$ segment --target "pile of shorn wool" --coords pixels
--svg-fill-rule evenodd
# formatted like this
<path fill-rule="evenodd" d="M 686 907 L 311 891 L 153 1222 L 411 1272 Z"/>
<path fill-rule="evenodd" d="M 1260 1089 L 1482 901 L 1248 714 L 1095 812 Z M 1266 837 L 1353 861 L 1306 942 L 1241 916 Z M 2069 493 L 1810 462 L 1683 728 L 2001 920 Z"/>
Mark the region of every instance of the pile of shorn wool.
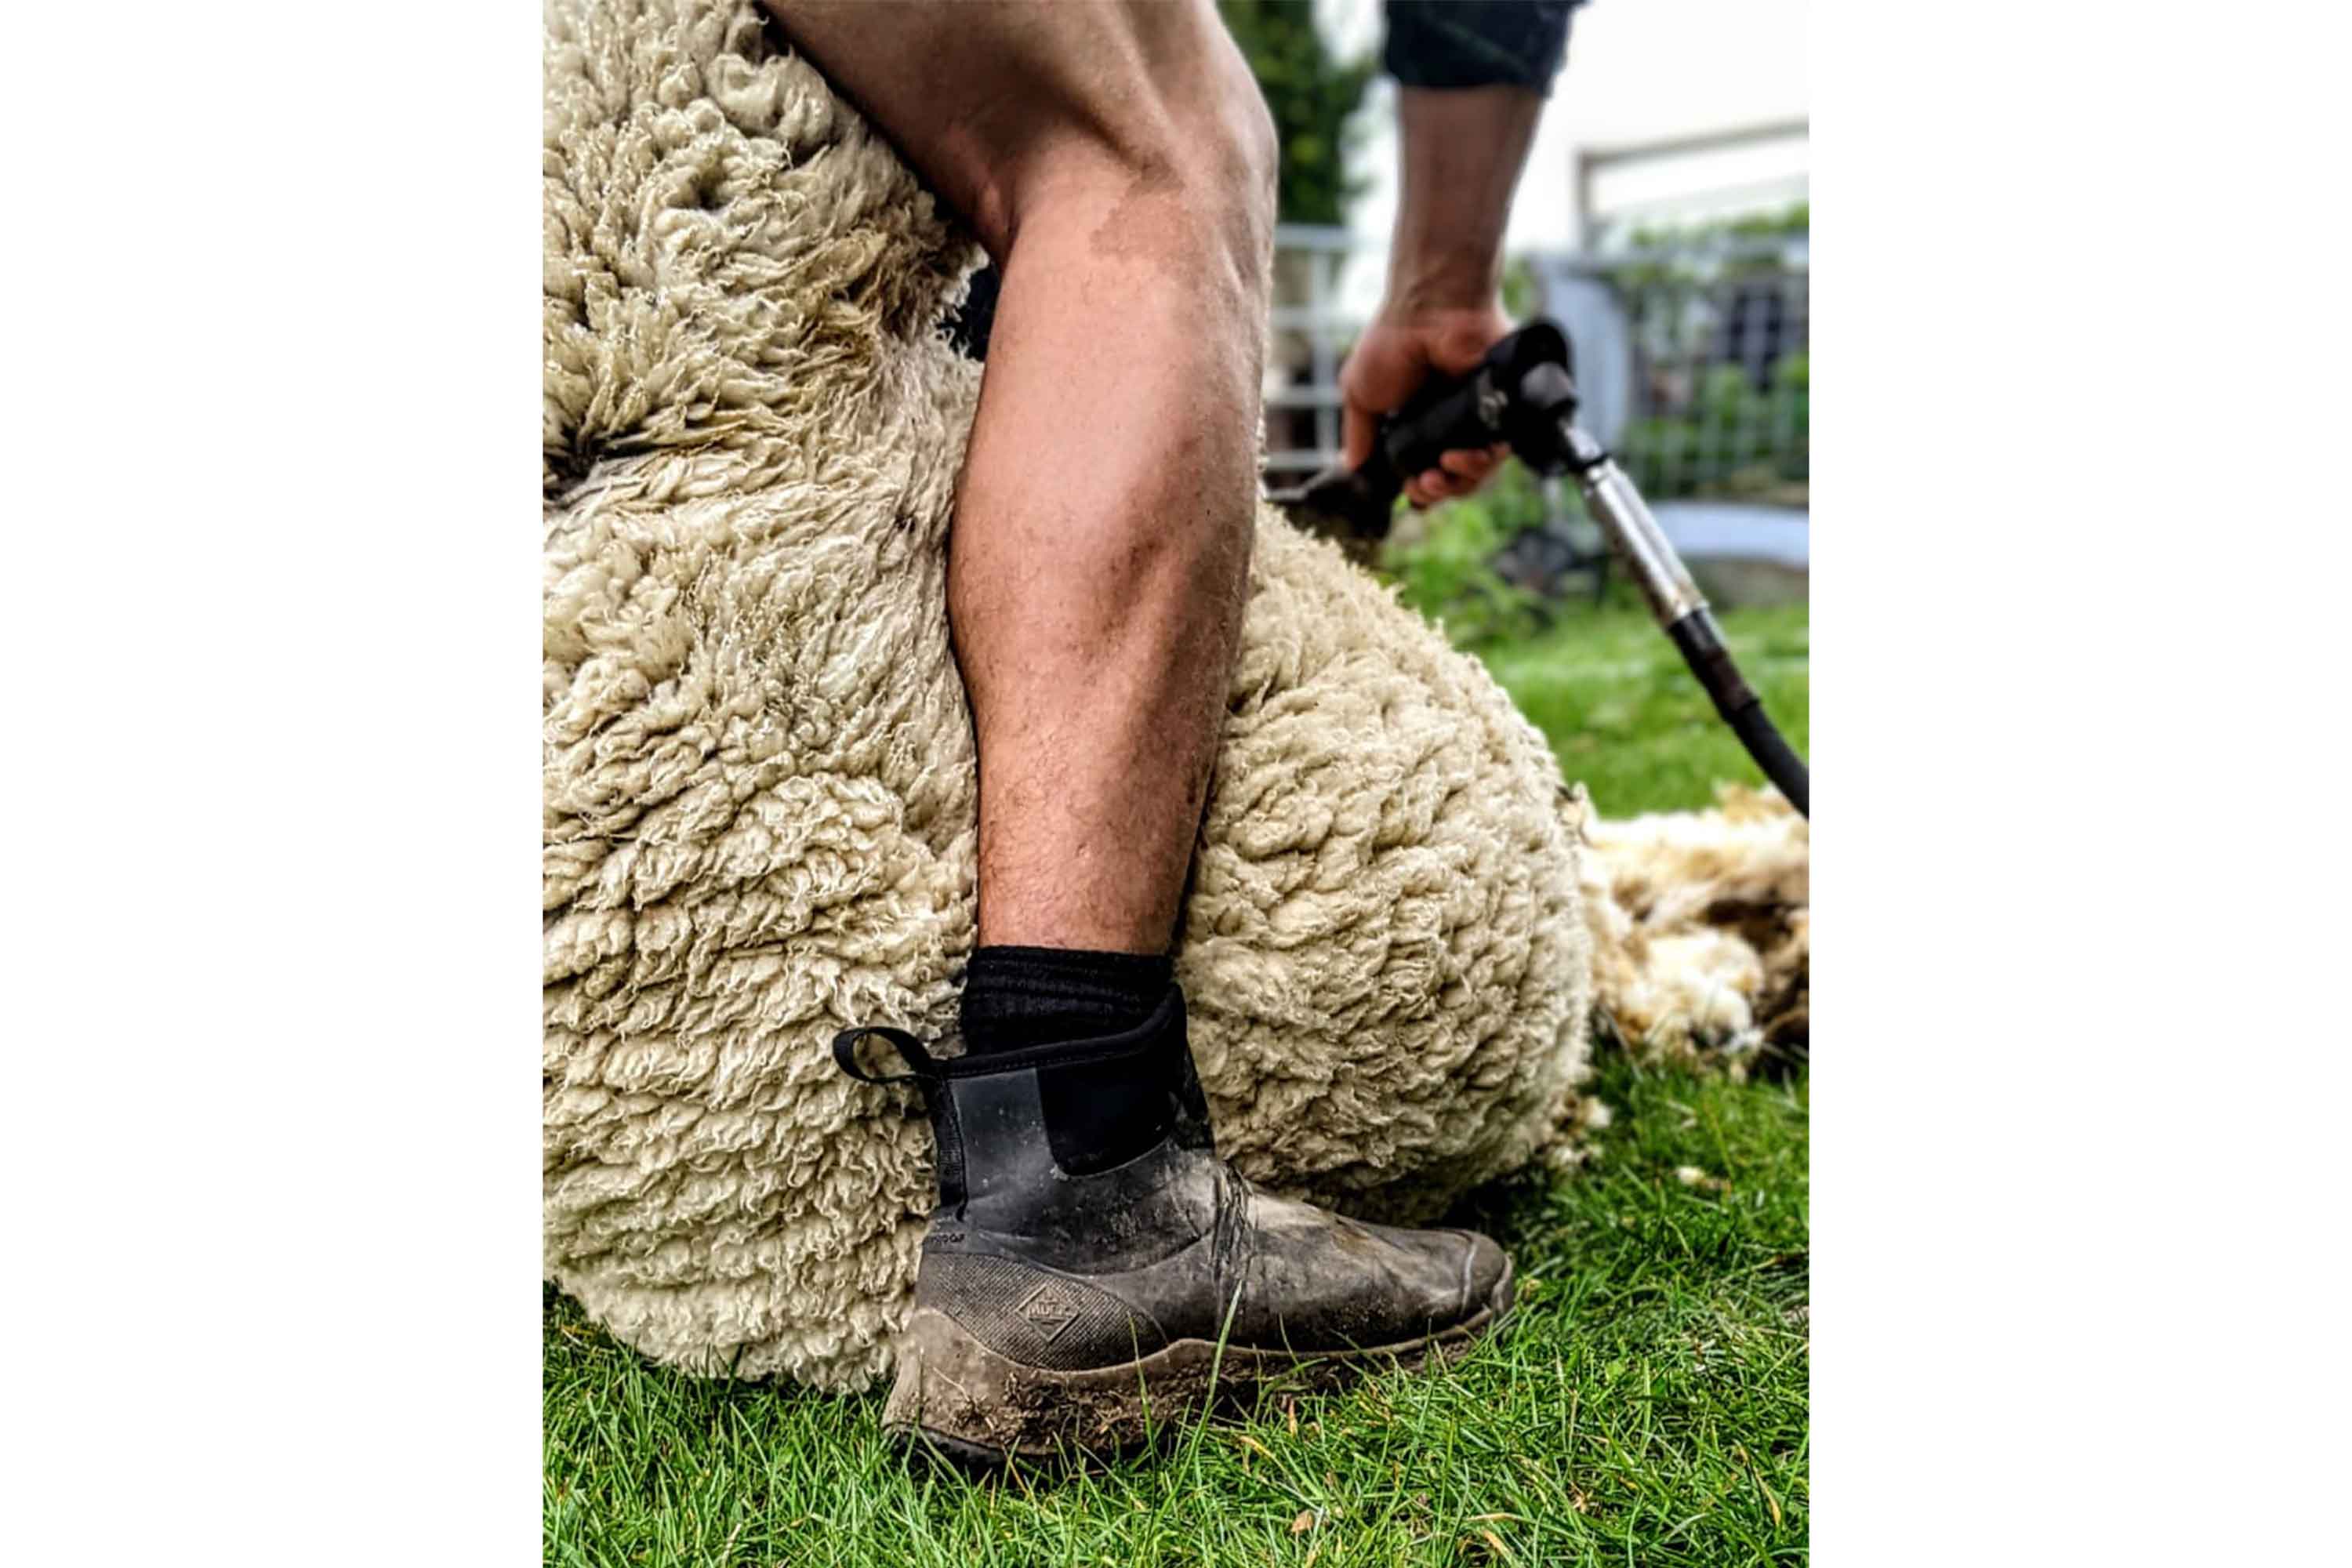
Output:
<path fill-rule="evenodd" d="M 929 1132 L 913 1091 L 853 1084 L 831 1062 L 832 1033 L 858 1022 L 943 1032 L 973 937 L 976 771 L 969 714 L 949 647 L 944 555 L 953 489 L 980 379 L 940 331 L 979 254 L 892 152 L 742 1 L 555 0 L 547 12 L 544 189 L 544 1273 L 647 1355 L 698 1369 L 853 1388 L 885 1372 L 931 1194 Z M 1562 790 L 1547 746 L 1485 672 L 1339 554 L 1261 508 L 1245 627 L 1177 955 L 1221 1150 L 1251 1177 L 1358 1213 L 1424 1219 L 1474 1184 L 1538 1161 L 1573 1162 L 1593 994 L 1581 797 Z"/>
<path fill-rule="evenodd" d="M 1739 1073 L 1766 1051 L 1784 1060 L 1803 1056 L 1809 1046 L 1809 825 L 1780 796 L 1724 784 L 1716 811 L 1650 815 L 1618 822 L 1588 819 L 1581 868 L 1586 913 L 1593 939 L 1597 1006 L 1603 1025 L 1627 1047 L 1646 1056 L 1708 1060 Z"/>

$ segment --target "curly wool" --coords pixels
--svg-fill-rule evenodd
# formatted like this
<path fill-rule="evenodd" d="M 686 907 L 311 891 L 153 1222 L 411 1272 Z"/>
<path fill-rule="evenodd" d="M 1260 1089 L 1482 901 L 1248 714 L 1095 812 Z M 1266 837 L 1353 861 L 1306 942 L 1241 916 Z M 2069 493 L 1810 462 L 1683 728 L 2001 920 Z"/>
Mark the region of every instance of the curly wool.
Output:
<path fill-rule="evenodd" d="M 854 1022 L 943 1031 L 974 931 L 975 767 L 970 717 L 948 643 L 945 554 L 952 494 L 980 380 L 938 330 L 978 256 L 888 147 L 741 4 L 561 0 L 549 10 L 545 58 L 544 795 L 544 1271 L 627 1343 L 688 1368 L 854 1388 L 887 1371 L 889 1335 L 908 1300 L 931 1184 L 929 1130 L 911 1092 L 852 1084 L 831 1063 L 830 1035 Z M 1244 631 L 1177 954 L 1221 1149 L 1252 1177 L 1360 1213 L 1414 1219 L 1538 1155 L 1572 1160 L 1591 983 L 1572 803 L 1542 740 L 1483 670 L 1339 555 L 1260 508 Z"/>
<path fill-rule="evenodd" d="M 1721 1061 L 1736 1069 L 1760 1047 L 1802 1047 L 1808 1041 L 1809 964 L 1809 825 L 1780 795 L 1723 784 L 1716 811 L 1649 815 L 1618 822 L 1588 821 L 1581 865 L 1586 914 L 1592 936 L 1598 1010 L 1637 1055 L 1692 1061 Z"/>

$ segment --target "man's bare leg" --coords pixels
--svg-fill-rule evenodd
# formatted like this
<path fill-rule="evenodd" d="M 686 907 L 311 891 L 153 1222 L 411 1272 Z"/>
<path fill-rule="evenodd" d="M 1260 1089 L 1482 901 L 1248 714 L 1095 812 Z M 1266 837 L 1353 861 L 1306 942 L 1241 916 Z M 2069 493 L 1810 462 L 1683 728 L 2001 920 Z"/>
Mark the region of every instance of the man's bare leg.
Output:
<path fill-rule="evenodd" d="M 963 1057 L 928 1074 L 940 1184 L 883 1426 L 897 1437 L 967 1462 L 1129 1446 L 1219 1387 L 1227 1393 L 1301 1355 L 1423 1355 L 1483 1330 L 1510 1300 L 1508 1261 L 1483 1237 L 1364 1226 L 1260 1193 L 1220 1164 L 1181 1110 L 1192 1102 L 1183 1016 L 1165 956 L 1213 751 L 1246 574 L 1273 172 L 1270 127 L 1247 72 L 1205 0 L 1180 4 L 792 7 L 790 29 L 978 229 L 1004 270 L 988 364 L 949 548 L 951 627 L 979 728 L 982 946 L 965 976 Z"/>
<path fill-rule="evenodd" d="M 950 541 L 951 634 L 975 718 L 980 762 L 980 943 L 1160 954 L 1168 947 L 1214 752 L 1243 602 L 1253 521 L 1261 361 L 1276 171 L 1271 126 L 1244 63 L 1205 0 L 1198 4 L 993 5 L 796 5 L 781 11 L 788 31 L 972 223 L 1003 271 L 990 353 Z"/>

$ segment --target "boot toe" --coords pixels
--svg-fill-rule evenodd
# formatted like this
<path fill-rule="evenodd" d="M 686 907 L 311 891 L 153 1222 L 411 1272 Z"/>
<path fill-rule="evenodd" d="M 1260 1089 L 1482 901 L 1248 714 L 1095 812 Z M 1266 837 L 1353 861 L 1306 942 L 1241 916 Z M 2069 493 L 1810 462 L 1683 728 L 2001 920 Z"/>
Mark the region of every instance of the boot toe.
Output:
<path fill-rule="evenodd" d="M 1506 1251 L 1491 1238 L 1476 1232 L 1456 1231 L 1465 1244 L 1461 1267 L 1462 1290 L 1459 1311 L 1464 1321 L 1491 1309 L 1498 1313 L 1510 1303 L 1512 1266 Z"/>

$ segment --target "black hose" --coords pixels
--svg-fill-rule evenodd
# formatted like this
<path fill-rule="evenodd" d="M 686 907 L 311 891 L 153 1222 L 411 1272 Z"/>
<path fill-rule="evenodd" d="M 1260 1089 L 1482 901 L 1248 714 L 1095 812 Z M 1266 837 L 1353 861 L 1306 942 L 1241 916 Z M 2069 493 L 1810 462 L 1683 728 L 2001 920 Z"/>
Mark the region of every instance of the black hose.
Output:
<path fill-rule="evenodd" d="M 1800 815 L 1809 819 L 1809 774 L 1806 763 L 1792 751 L 1758 700 L 1725 717 L 1766 776 L 1781 791 Z"/>
<path fill-rule="evenodd" d="M 1790 747 L 1763 709 L 1760 698 L 1745 683 L 1723 642 L 1719 629 L 1707 607 L 1700 605 L 1668 626 L 1666 631 L 1727 722 L 1765 774 L 1801 815 L 1809 818 L 1809 776 L 1806 763 Z"/>

